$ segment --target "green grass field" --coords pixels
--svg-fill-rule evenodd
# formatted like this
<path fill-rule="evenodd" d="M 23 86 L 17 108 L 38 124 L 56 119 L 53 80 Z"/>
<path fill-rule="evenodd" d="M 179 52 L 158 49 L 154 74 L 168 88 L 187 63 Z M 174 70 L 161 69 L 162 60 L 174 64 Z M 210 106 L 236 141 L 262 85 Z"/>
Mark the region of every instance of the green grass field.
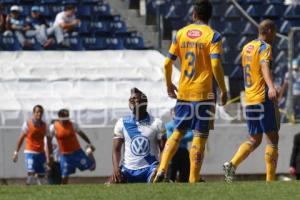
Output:
<path fill-rule="evenodd" d="M 162 184 L 143 184 L 113 185 L 109 186 L 101 185 L 80 185 L 58 186 L 0 186 L 0 200 L 27 200 L 31 199 L 44 200 L 90 200 L 94 199 L 117 200 L 142 200 L 146 199 L 157 200 L 167 200 L 184 199 L 182 200 L 192 199 L 231 200 L 235 199 L 240 200 L 248 199 L 263 200 L 285 200 L 289 199 L 296 200 L 300 199 L 300 182 L 278 182 L 270 184 L 269 185 L 262 181 L 260 182 L 236 182 L 232 184 L 227 184 L 219 182 L 192 184 L 170 184 L 166 183 Z"/>

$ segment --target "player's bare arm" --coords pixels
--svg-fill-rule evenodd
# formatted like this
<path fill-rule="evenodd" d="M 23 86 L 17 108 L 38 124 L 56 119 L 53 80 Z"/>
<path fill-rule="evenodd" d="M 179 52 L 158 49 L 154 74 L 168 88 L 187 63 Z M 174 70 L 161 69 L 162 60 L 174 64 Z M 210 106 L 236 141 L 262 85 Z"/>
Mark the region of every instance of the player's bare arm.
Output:
<path fill-rule="evenodd" d="M 18 154 L 20 150 L 26 136 L 26 135 L 27 134 L 22 132 L 19 138 L 17 145 L 17 147 L 13 154 L 13 162 L 17 162 L 18 158 Z"/>
<path fill-rule="evenodd" d="M 165 77 L 167 88 L 167 92 L 169 97 L 172 98 L 176 99 L 177 98 L 177 94 L 176 94 L 178 90 L 177 91 L 177 87 L 172 83 L 172 73 L 173 61 L 171 59 L 167 58 L 165 62 L 164 68 L 165 70 Z"/>
<path fill-rule="evenodd" d="M 270 100 L 274 101 L 277 100 L 278 94 L 273 82 L 271 73 L 270 69 L 270 65 L 269 62 L 265 61 L 261 63 L 261 68 L 264 79 L 268 87 L 269 91 L 268 90 L 268 95 L 270 99 Z"/>
<path fill-rule="evenodd" d="M 123 176 L 120 169 L 120 165 L 121 157 L 122 147 L 124 143 L 124 139 L 120 138 L 114 138 L 113 141 L 113 149 L 112 156 L 113 170 L 113 174 L 112 178 L 114 183 L 121 183 L 123 180 Z"/>
<path fill-rule="evenodd" d="M 223 68 L 221 64 L 221 60 L 219 59 L 212 59 L 212 69 L 214 77 L 217 83 L 220 90 L 220 98 L 221 100 L 220 105 L 222 106 L 226 104 L 227 102 L 227 90 L 225 84 L 224 77 L 224 73 Z"/>

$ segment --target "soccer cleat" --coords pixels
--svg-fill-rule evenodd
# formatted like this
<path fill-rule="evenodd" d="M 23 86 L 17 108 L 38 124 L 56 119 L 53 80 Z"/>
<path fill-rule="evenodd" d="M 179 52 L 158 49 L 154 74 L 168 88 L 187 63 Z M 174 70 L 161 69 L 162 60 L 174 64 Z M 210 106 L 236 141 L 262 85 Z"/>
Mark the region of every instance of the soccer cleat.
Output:
<path fill-rule="evenodd" d="M 155 177 L 153 182 L 156 183 L 164 182 L 166 178 L 166 175 L 164 171 L 161 171 L 157 172 L 157 173 Z"/>
<path fill-rule="evenodd" d="M 225 181 L 228 183 L 232 183 L 234 178 L 235 172 L 235 170 L 231 162 L 225 162 L 223 165 L 223 169 L 225 173 Z"/>

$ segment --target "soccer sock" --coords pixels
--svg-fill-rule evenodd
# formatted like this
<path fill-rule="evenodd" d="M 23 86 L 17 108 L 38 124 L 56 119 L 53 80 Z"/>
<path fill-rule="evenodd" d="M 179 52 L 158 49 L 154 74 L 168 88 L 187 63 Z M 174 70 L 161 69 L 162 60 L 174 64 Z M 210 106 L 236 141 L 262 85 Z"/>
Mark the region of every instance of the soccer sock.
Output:
<path fill-rule="evenodd" d="M 177 150 L 179 146 L 180 141 L 183 136 L 179 131 L 175 130 L 171 136 L 167 141 L 164 148 L 161 159 L 160 164 L 158 170 L 158 172 L 162 171 L 167 172 L 168 166 L 169 163 L 172 158 L 177 151 Z"/>
<path fill-rule="evenodd" d="M 192 183 L 198 182 L 200 178 L 200 175 L 199 175 L 201 168 L 204 156 L 205 146 L 207 139 L 208 138 L 195 137 L 195 135 L 192 141 L 190 152 L 190 171 L 189 182 Z"/>
<path fill-rule="evenodd" d="M 269 181 L 274 181 L 276 178 L 276 171 L 278 156 L 278 150 L 277 148 L 270 145 L 267 145 L 265 151 L 266 170 L 266 181 L 271 182 Z"/>
<path fill-rule="evenodd" d="M 235 169 L 237 168 L 242 161 L 244 161 L 253 150 L 253 146 L 248 142 L 244 142 L 244 143 L 240 145 L 239 149 L 234 156 L 231 161 L 232 164 Z"/>
<path fill-rule="evenodd" d="M 34 183 L 35 177 L 32 175 L 28 175 L 30 176 L 27 176 L 26 184 L 29 185 L 33 185 Z"/>

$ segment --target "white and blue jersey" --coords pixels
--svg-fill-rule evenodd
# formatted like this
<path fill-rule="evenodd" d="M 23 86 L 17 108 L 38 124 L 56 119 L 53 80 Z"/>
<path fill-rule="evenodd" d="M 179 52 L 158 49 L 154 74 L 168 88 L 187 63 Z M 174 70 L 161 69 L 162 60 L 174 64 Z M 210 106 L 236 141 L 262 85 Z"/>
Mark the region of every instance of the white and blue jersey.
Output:
<path fill-rule="evenodd" d="M 136 120 L 135 117 L 131 116 L 124 117 L 118 120 L 115 126 L 114 133 L 114 138 L 119 138 L 124 139 L 125 147 L 124 154 L 124 158 L 122 164 L 122 171 L 125 175 L 129 170 L 132 177 L 126 176 L 127 180 L 128 178 L 130 182 L 140 182 L 147 181 L 150 175 L 149 170 L 154 171 L 156 167 L 152 166 L 157 166 L 159 158 L 159 140 L 161 139 L 165 129 L 162 121 L 161 120 L 150 115 L 146 119 L 139 121 Z M 144 176 L 137 180 L 133 180 L 133 176 Z M 132 173 L 134 171 L 141 171 L 141 174 Z M 145 171 L 146 167 L 150 169 L 147 171 Z"/>

